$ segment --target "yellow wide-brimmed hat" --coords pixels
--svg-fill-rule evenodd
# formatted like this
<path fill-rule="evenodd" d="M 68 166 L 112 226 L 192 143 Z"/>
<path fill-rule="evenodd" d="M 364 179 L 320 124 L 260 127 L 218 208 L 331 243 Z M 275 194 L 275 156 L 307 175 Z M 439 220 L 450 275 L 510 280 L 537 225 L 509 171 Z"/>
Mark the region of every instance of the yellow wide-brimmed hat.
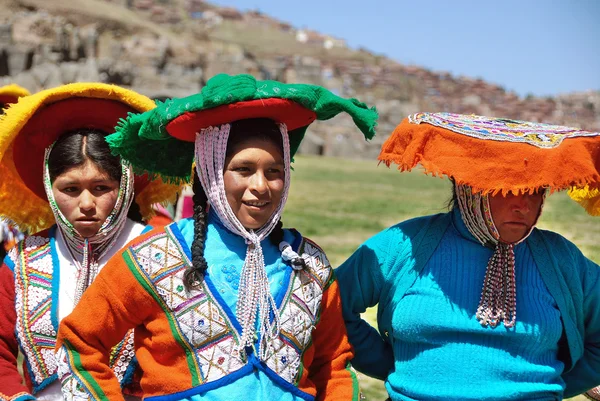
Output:
<path fill-rule="evenodd" d="M 16 103 L 19 98 L 30 95 L 30 92 L 26 89 L 18 85 L 14 84 L 9 84 L 11 85 L 0 86 L 0 104 L 9 104 Z"/>
<path fill-rule="evenodd" d="M 127 117 L 129 113 L 141 113 L 157 107 L 150 98 L 118 86 L 99 83 L 76 83 L 45 90 L 23 98 L 17 103 L 12 105 L 0 119 L 0 211 L 0 215 L 11 219 L 22 229 L 32 233 L 52 226 L 54 219 L 43 186 L 43 161 L 45 149 L 57 140 L 62 134 L 81 128 L 94 128 L 110 134 L 123 118 Z M 179 188 L 178 185 L 168 184 L 159 179 L 150 180 L 147 175 L 135 176 L 135 198 L 143 218 L 148 219 L 153 213 L 152 204 L 173 201 Z"/>

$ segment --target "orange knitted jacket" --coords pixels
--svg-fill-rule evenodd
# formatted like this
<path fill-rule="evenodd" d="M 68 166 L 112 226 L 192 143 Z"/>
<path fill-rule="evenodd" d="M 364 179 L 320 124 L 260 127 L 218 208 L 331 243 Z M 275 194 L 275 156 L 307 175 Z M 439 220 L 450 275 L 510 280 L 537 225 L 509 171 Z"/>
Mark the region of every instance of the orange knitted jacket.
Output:
<path fill-rule="evenodd" d="M 185 291 L 183 284 L 183 273 L 190 263 L 189 250 L 175 224 L 153 231 L 134 240 L 108 263 L 85 293 L 73 313 L 61 322 L 57 347 L 66 376 L 73 374 L 94 399 L 109 400 L 123 400 L 119 385 L 107 364 L 109 349 L 120 340 L 128 329 L 135 328 L 135 353 L 143 374 L 141 385 L 145 397 L 160 396 L 183 392 L 187 395 L 201 394 L 213 388 L 229 385 L 237 378 L 261 370 L 275 382 L 304 399 L 331 400 L 359 400 L 358 380 L 349 366 L 353 351 L 348 341 L 343 319 L 337 281 L 324 253 L 309 240 L 303 238 L 297 251 L 307 261 L 308 269 L 292 272 L 285 297 L 280 308 L 281 332 L 266 360 L 260 361 L 252 349 L 238 351 L 239 325 L 226 306 L 221 304 L 214 288 L 204 279 L 199 290 Z"/>

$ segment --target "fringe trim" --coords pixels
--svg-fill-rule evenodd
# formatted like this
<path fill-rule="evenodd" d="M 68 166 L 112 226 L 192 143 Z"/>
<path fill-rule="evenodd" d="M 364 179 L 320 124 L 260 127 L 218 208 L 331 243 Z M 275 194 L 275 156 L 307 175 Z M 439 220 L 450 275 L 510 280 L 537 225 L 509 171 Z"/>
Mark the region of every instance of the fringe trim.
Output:
<path fill-rule="evenodd" d="M 516 186 L 508 186 L 504 185 L 492 187 L 486 186 L 484 181 L 485 177 L 459 177 L 449 171 L 442 170 L 433 163 L 418 159 L 415 159 L 411 164 L 403 162 L 399 156 L 387 154 L 381 154 L 378 158 L 379 162 L 384 164 L 389 168 L 392 164 L 396 164 L 401 172 L 410 171 L 420 164 L 424 170 L 425 174 L 442 178 L 445 176 L 452 179 L 459 185 L 466 185 L 472 188 L 473 193 L 489 194 L 494 195 L 500 193 L 504 196 L 510 193 L 515 195 L 535 193 L 542 188 L 547 189 L 550 194 L 556 192 L 568 189 L 574 187 L 582 188 L 591 185 L 600 185 L 600 172 L 591 173 L 575 179 L 559 181 L 543 181 L 535 178 Z"/>

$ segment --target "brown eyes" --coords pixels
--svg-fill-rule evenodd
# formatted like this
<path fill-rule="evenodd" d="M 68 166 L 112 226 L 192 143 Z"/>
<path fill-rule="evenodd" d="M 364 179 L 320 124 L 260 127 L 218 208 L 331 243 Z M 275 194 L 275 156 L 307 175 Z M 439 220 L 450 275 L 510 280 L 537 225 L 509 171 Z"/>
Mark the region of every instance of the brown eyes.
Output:
<path fill-rule="evenodd" d="M 93 186 L 92 191 L 99 193 L 109 192 L 109 191 L 113 190 L 113 187 L 108 185 L 98 185 L 94 187 Z M 75 193 L 82 191 L 79 187 L 75 186 L 70 186 L 61 189 L 61 192 L 72 194 Z"/>
<path fill-rule="evenodd" d="M 256 170 L 250 168 L 250 167 L 241 166 L 239 167 L 231 167 L 230 170 L 231 171 L 243 173 L 249 173 Z M 266 173 L 271 174 L 275 174 L 279 173 L 283 170 L 279 168 L 270 168 L 266 170 Z"/>

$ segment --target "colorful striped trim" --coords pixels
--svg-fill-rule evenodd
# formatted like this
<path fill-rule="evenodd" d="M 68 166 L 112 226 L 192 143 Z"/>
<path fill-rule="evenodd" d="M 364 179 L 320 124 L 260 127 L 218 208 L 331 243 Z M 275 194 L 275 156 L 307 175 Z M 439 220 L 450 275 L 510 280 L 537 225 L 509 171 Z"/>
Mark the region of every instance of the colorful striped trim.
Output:
<path fill-rule="evenodd" d="M 125 262 L 132 273 L 141 286 L 151 295 L 164 311 L 168 321 L 175 340 L 182 348 L 185 351 L 187 363 L 192 377 L 192 385 L 197 386 L 204 380 L 194 351 L 191 345 L 185 340 L 182 332 L 172 312 L 158 293 L 152 281 L 144 269 L 142 264 L 138 262 L 136 250 L 141 248 L 159 240 L 166 239 L 166 241 L 173 241 L 165 231 L 157 235 L 151 236 L 141 243 L 136 245 L 134 250 L 131 246 L 123 255 Z M 177 266 L 173 270 L 181 268 L 181 266 Z"/>
<path fill-rule="evenodd" d="M 204 388 L 211 387 L 225 379 L 239 374 L 255 361 L 262 370 L 270 373 L 289 388 L 297 388 L 298 377 L 305 368 L 302 362 L 303 355 L 312 344 L 312 332 L 321 315 L 321 301 L 324 289 L 333 281 L 333 271 L 323 251 L 311 241 L 299 240 L 298 248 L 307 262 L 307 269 L 290 273 L 289 281 L 280 297 L 282 305 L 280 311 L 283 321 L 281 334 L 271 345 L 272 352 L 262 364 L 252 352 L 242 359 L 235 346 L 238 342 L 235 317 L 229 316 L 229 309 L 219 295 L 207 274 L 199 287 L 191 292 L 184 291 L 183 278 L 186 267 L 191 264 L 186 242 L 178 234 L 177 225 L 170 225 L 163 231 L 147 237 L 126 249 L 123 254 L 124 262 L 139 284 L 157 303 L 165 314 L 174 340 L 184 351 L 193 386 Z M 308 395 L 302 393 L 302 398 L 313 399 Z"/>
<path fill-rule="evenodd" d="M 23 352 L 32 382 L 34 391 L 38 391 L 57 379 L 56 372 L 57 368 L 56 364 L 52 365 L 57 329 L 52 311 L 55 306 L 54 299 L 53 279 L 55 270 L 57 270 L 56 262 L 53 257 L 51 243 L 48 238 L 39 236 L 30 236 L 18 244 L 15 268 L 15 304 L 17 315 L 16 329 L 18 342 Z"/>
<path fill-rule="evenodd" d="M 362 399 L 359 381 L 355 371 L 352 367 L 350 363 L 351 362 L 348 362 L 345 369 L 349 374 L 352 379 L 352 390 L 353 388 L 352 397 L 352 401 L 358 401 Z"/>
<path fill-rule="evenodd" d="M 21 401 L 32 400 L 36 400 L 36 398 L 32 395 L 26 392 L 21 392 L 10 396 L 9 396 L 3 393 L 0 393 L 0 401 Z"/>
<path fill-rule="evenodd" d="M 31 236 L 22 241 L 11 250 L 15 265 L 13 270 L 15 277 L 15 306 L 17 314 L 16 331 L 17 340 L 24 356 L 25 364 L 33 385 L 33 390 L 36 394 L 58 379 L 57 371 L 58 367 L 54 352 L 58 327 L 57 307 L 60 288 L 60 272 L 55 240 L 56 225 L 49 230 L 47 236 Z M 114 371 L 122 386 L 125 384 L 125 374 L 129 368 L 133 355 L 128 352 L 133 350 L 133 338 L 130 331 L 126 336 L 112 351 L 109 365 Z M 120 366 L 127 366 L 122 372 L 115 369 Z M 132 345 L 128 351 L 127 345 Z"/>
<path fill-rule="evenodd" d="M 79 383 L 88 394 L 91 400 L 108 400 L 108 398 L 98 383 L 94 379 L 90 373 L 84 368 L 81 362 L 80 354 L 76 351 L 74 349 L 68 340 L 64 340 L 62 348 L 65 353 L 71 372 L 76 378 Z"/>

